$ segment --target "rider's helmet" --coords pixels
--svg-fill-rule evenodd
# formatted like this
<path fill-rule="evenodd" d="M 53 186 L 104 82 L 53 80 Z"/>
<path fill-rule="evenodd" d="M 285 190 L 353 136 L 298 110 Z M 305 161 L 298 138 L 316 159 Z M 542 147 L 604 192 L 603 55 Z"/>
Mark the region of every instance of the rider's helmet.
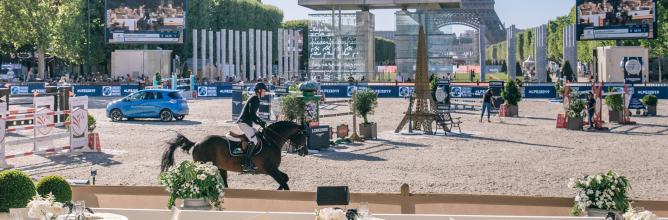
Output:
<path fill-rule="evenodd" d="M 257 83 L 254 87 L 254 91 L 256 92 L 261 89 L 263 89 L 267 91 L 269 91 L 268 87 L 263 83 L 261 82 L 259 83 Z"/>

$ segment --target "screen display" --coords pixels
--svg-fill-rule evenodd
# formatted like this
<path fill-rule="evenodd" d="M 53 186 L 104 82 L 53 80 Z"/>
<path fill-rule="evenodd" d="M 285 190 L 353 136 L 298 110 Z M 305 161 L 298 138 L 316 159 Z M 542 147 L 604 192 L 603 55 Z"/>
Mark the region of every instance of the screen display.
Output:
<path fill-rule="evenodd" d="M 656 0 L 576 0 L 577 12 L 577 36 L 578 40 L 607 40 L 630 39 L 652 39 L 656 38 L 656 13 Z"/>
<path fill-rule="evenodd" d="M 106 0 L 106 17 L 107 37 L 108 43 L 115 44 L 179 44 L 183 43 L 186 15 L 185 6 L 185 0 Z"/>

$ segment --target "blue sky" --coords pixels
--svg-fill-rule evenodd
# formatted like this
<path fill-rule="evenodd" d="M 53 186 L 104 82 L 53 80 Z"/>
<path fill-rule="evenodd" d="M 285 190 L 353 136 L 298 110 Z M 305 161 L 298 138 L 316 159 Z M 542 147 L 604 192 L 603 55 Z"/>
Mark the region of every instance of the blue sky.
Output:
<path fill-rule="evenodd" d="M 575 0 L 496 0 L 495 9 L 500 18 L 506 25 L 514 24 L 519 28 L 534 27 L 545 23 L 549 20 L 562 15 L 566 15 L 575 3 Z M 308 18 L 309 13 L 316 12 L 297 5 L 297 0 L 263 0 L 264 3 L 274 5 L 280 8 L 284 11 L 284 20 L 304 19 Z M 376 30 L 395 30 L 394 10 L 372 10 L 376 17 Z"/>

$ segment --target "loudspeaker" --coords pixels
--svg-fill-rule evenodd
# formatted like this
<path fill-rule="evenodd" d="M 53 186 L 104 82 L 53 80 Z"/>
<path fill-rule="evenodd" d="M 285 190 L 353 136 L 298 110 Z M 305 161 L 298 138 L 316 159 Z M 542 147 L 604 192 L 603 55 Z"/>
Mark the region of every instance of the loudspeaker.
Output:
<path fill-rule="evenodd" d="M 349 205 L 349 190 L 347 186 L 327 186 L 323 187 L 317 187 L 316 200 L 318 206 L 341 205 Z"/>

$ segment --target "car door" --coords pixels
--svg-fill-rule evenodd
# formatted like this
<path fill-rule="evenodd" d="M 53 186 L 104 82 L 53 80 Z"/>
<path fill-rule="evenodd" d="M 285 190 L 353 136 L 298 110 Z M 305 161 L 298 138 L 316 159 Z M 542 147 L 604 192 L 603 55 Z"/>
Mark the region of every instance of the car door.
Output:
<path fill-rule="evenodd" d="M 137 108 L 141 117 L 156 117 L 150 113 L 152 113 L 152 109 L 155 101 L 155 92 L 150 91 L 146 91 L 143 96 L 140 103 L 139 102 Z"/>
<path fill-rule="evenodd" d="M 163 106 L 163 96 L 162 92 L 158 91 L 156 92 L 151 92 L 151 94 L 148 94 L 144 97 L 146 97 L 145 102 L 141 105 L 144 105 L 146 112 L 146 117 L 159 117 L 159 113 Z"/>
<path fill-rule="evenodd" d="M 141 117 L 141 110 L 140 103 L 142 102 L 144 95 L 145 97 L 145 92 L 137 92 L 133 94 L 132 94 L 125 99 L 127 99 L 124 110 L 123 108 L 122 110 L 124 115 L 131 118 L 134 117 Z"/>

